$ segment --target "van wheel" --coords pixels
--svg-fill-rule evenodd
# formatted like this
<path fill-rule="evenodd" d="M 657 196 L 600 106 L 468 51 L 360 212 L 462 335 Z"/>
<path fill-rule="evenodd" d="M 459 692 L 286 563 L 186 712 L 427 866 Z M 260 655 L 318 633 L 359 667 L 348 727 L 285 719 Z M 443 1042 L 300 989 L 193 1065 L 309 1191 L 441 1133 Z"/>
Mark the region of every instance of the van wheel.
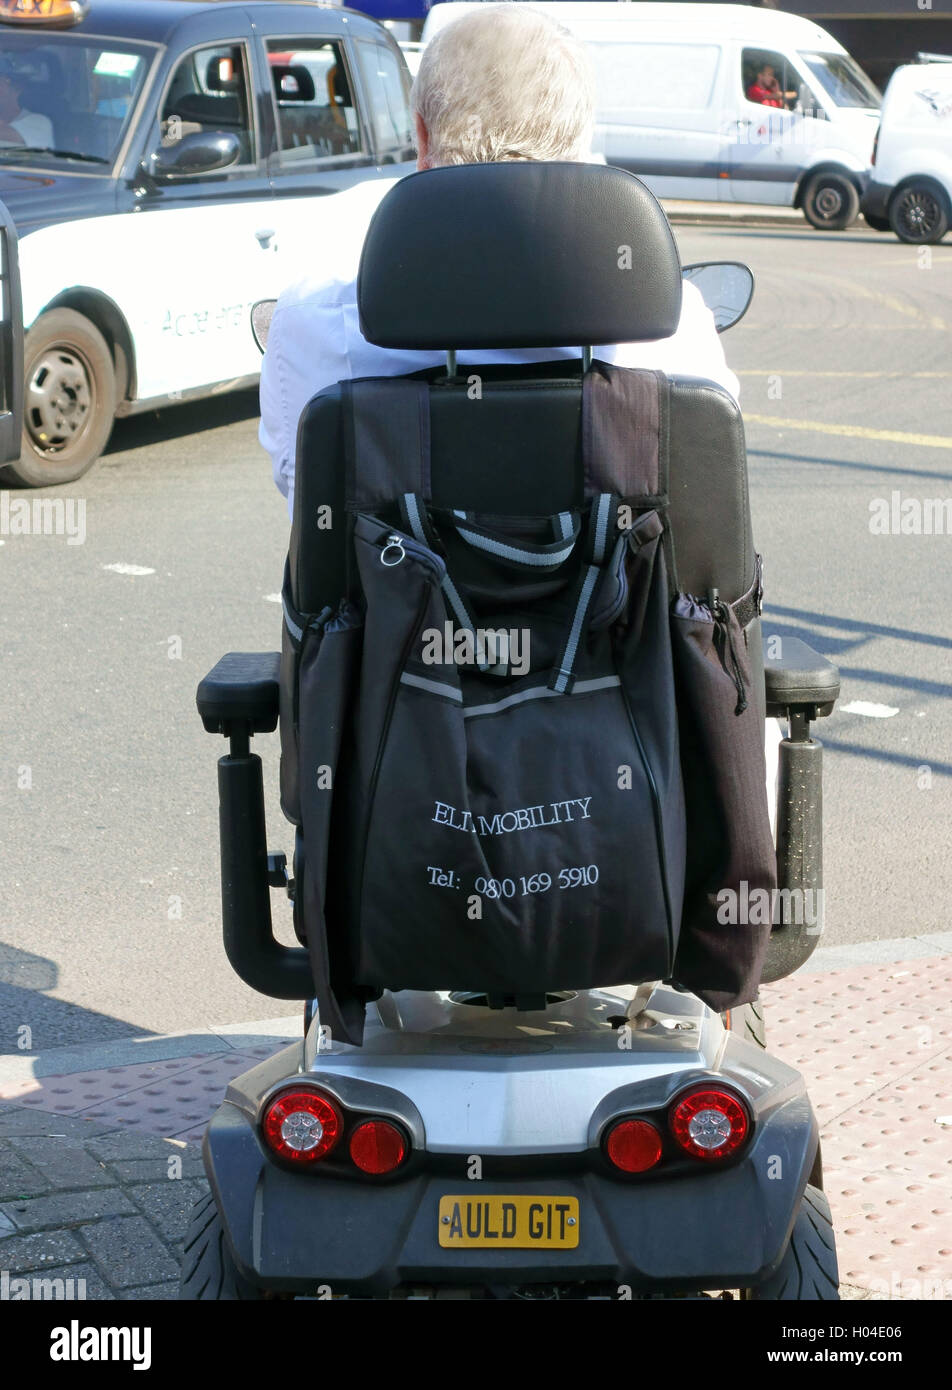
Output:
<path fill-rule="evenodd" d="M 24 419 L 20 460 L 0 470 L 0 481 L 35 487 L 71 482 L 82 476 L 100 456 L 112 431 L 117 401 L 117 387 L 112 354 L 103 336 L 92 322 L 72 309 L 55 309 L 38 318 L 25 338 Z"/>
<path fill-rule="evenodd" d="M 889 208 L 889 218 L 892 229 L 899 239 L 908 243 L 930 244 L 939 243 L 948 230 L 950 223 L 948 198 L 938 186 L 927 179 L 918 179 L 907 184 L 894 195 Z"/>
<path fill-rule="evenodd" d="M 805 1190 L 787 1249 L 775 1273 L 762 1284 L 743 1292 L 748 1301 L 839 1301 L 837 1260 L 831 1214 L 826 1197 L 820 1190 L 808 1184 Z"/>
<path fill-rule="evenodd" d="M 816 228 L 826 230 L 843 230 L 854 222 L 859 212 L 860 200 L 859 192 L 848 175 L 832 171 L 817 173 L 808 179 L 802 195 L 802 209 L 807 220 Z"/>
<path fill-rule="evenodd" d="M 196 1204 L 183 1244 L 181 1277 L 179 1293 L 179 1301 L 209 1301 L 264 1300 L 263 1290 L 247 1281 L 239 1272 L 228 1248 L 220 1216 L 213 1196 L 209 1193 Z"/>

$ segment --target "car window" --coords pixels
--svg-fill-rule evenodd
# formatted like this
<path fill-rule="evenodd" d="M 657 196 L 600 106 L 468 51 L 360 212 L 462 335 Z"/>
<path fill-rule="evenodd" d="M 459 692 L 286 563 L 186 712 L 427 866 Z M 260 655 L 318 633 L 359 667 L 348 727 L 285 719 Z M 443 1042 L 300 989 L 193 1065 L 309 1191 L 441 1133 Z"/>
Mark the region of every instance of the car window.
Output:
<path fill-rule="evenodd" d="M 189 134 L 212 132 L 231 133 L 237 137 L 240 149 L 238 165 L 254 164 L 256 158 L 253 125 L 251 120 L 247 77 L 248 67 L 244 45 L 218 45 L 200 48 L 182 58 L 173 73 L 164 98 L 160 115 L 160 143 L 167 148 Z"/>
<path fill-rule="evenodd" d="M 277 133 L 277 165 L 296 167 L 316 160 L 356 154 L 362 151 L 363 143 L 354 95 L 341 44 L 305 37 L 268 41 L 267 48 L 276 111 Z"/>
<path fill-rule="evenodd" d="M 370 118 L 373 130 L 377 158 L 382 161 L 398 161 L 411 158 L 413 150 L 413 136 L 409 102 L 409 77 L 404 63 L 387 44 L 362 39 L 357 42 L 358 57 L 370 106 Z"/>
<path fill-rule="evenodd" d="M 120 41 L 71 39 L 67 41 L 3 33 L 0 37 L 0 57 L 4 71 L 0 81 L 0 161 L 10 161 L 29 155 L 31 162 L 61 160 L 111 165 L 116 158 L 129 119 L 154 56 L 154 50 Z"/>
<path fill-rule="evenodd" d="M 802 82 L 798 73 L 783 55 L 775 51 L 746 48 L 742 54 L 741 70 L 742 88 L 746 100 L 753 104 L 781 110 L 791 110 L 798 104 Z"/>

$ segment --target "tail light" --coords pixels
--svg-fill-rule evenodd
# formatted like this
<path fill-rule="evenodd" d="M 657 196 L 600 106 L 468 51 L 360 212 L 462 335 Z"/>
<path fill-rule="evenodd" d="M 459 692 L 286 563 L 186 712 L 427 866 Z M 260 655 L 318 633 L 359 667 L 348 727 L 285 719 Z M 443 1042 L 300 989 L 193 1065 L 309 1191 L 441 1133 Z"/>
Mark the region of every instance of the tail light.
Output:
<path fill-rule="evenodd" d="M 745 1140 L 749 1129 L 749 1123 L 746 1110 L 732 1093 L 720 1089 L 699 1088 L 682 1095 L 676 1102 L 669 1113 L 670 1129 L 675 1140 L 684 1151 L 693 1157 L 707 1161 L 723 1160 L 735 1152 Z"/>
<path fill-rule="evenodd" d="M 626 1173 L 642 1173 L 653 1167 L 660 1161 L 662 1154 L 662 1141 L 660 1132 L 656 1126 L 645 1120 L 625 1119 L 614 1125 L 605 1139 L 604 1148 L 606 1156 L 615 1167 Z"/>
<path fill-rule="evenodd" d="M 265 1140 L 274 1153 L 283 1158 L 302 1165 L 312 1164 L 326 1157 L 336 1146 L 342 1131 L 342 1118 L 336 1106 L 323 1094 L 312 1088 L 284 1091 L 275 1097 L 266 1108 L 262 1121 L 262 1129 Z"/>
<path fill-rule="evenodd" d="M 403 1132 L 395 1125 L 385 1120 L 367 1120 L 357 1125 L 351 1134 L 349 1142 L 350 1156 L 355 1165 L 365 1173 L 379 1175 L 394 1171 L 404 1160 L 409 1149 Z"/>

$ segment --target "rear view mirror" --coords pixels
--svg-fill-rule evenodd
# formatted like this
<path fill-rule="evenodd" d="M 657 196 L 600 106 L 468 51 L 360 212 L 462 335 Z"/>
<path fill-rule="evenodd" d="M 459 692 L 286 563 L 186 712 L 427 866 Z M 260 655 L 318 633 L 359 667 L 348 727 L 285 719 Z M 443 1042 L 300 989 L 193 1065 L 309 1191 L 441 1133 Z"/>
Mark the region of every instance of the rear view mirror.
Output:
<path fill-rule="evenodd" d="M 697 285 L 707 306 L 713 314 L 717 332 L 722 333 L 739 322 L 746 312 L 752 299 L 754 288 L 753 272 L 745 264 L 730 262 L 713 262 L 694 264 L 683 267 L 683 279 Z"/>
<path fill-rule="evenodd" d="M 251 322 L 252 332 L 257 346 L 262 354 L 265 352 L 272 317 L 276 303 L 276 299 L 265 299 L 254 304 L 251 311 Z"/>

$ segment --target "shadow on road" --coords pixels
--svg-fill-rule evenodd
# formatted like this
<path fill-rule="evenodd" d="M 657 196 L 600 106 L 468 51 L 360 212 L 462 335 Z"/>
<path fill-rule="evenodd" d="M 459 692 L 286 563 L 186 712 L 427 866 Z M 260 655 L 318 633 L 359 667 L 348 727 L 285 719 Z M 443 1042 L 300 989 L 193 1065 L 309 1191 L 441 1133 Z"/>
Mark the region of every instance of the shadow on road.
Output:
<path fill-rule="evenodd" d="M 220 396 L 176 405 L 117 420 L 103 457 L 149 447 L 169 440 L 218 428 L 257 417 L 259 413 L 259 396 L 256 388 L 226 393 Z"/>
<path fill-rule="evenodd" d="M 747 449 L 748 459 L 759 458 L 808 463 L 826 467 L 850 469 L 870 473 L 878 473 L 893 476 L 906 476 L 919 477 L 945 481 L 949 477 L 946 473 L 889 465 L 879 465 L 861 461 L 838 459 L 756 449 Z"/>
<path fill-rule="evenodd" d="M 0 1055 L 28 1056 L 44 1049 L 124 1038 L 155 1036 L 154 1032 L 114 1017 L 98 1013 L 61 999 L 49 997 L 47 992 L 56 988 L 59 974 L 56 962 L 0 942 Z"/>

